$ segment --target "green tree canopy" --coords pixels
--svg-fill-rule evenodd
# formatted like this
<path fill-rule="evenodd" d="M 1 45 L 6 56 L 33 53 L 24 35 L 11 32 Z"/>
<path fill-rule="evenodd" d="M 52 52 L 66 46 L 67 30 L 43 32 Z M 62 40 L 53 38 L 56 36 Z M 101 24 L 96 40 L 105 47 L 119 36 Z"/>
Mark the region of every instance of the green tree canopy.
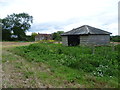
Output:
<path fill-rule="evenodd" d="M 35 41 L 35 36 L 39 34 L 36 33 L 34 31 L 31 35 L 32 40 Z"/>
<path fill-rule="evenodd" d="M 65 32 L 63 31 L 56 31 L 58 32 L 54 32 L 52 35 L 53 40 L 61 41 L 62 40 L 61 35 L 61 34 Z"/>
<path fill-rule="evenodd" d="M 21 13 L 17 14 L 13 13 L 14 14 L 9 15 L 3 19 L 2 20 L 3 26 L 2 24 L 3 34 L 3 39 L 5 37 L 4 34 L 6 34 L 6 31 L 12 32 L 14 34 L 12 35 L 17 35 L 18 36 L 18 40 L 23 40 L 21 39 L 25 38 L 26 34 L 24 33 L 30 28 L 33 21 L 33 17 L 26 13 Z"/>
<path fill-rule="evenodd" d="M 0 41 L 2 41 L 2 19 L 0 17 Z"/>
<path fill-rule="evenodd" d="M 117 36 L 111 36 L 111 41 L 114 42 L 120 42 L 120 35 L 115 35 Z"/>

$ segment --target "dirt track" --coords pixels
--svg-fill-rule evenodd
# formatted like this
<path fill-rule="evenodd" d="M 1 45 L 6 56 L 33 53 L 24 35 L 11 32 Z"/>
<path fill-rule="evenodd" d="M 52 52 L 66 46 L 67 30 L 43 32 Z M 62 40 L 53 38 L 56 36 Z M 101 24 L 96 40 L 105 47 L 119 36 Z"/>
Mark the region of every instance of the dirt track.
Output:
<path fill-rule="evenodd" d="M 2 81 L 1 83 L 0 81 L 0 86 L 1 84 L 0 89 L 1 87 L 3 88 L 11 88 L 15 87 L 13 88 L 22 87 L 27 87 L 25 88 L 30 87 L 44 87 L 44 88 L 47 86 L 43 85 L 39 80 L 39 83 L 35 83 L 35 84 L 29 82 L 32 82 L 33 80 L 36 81 L 38 80 L 34 77 L 35 78 L 25 79 L 22 74 L 23 72 L 17 68 L 15 68 L 17 64 L 18 64 L 22 63 L 23 65 L 23 66 L 21 69 L 25 70 L 25 67 L 24 66 L 28 64 L 28 62 L 27 62 L 21 57 L 17 55 L 11 53 L 7 51 L 7 48 L 10 48 L 16 46 L 21 46 L 28 45 L 36 42 L 0 42 L 0 47 L 2 44 L 2 59 L 4 63 L 0 64 L 0 66 L 2 66 L 0 69 L 2 70 L 1 73 L 2 71 L 2 76 L 0 76 L 0 78 L 2 78 L 1 82 Z M 35 79 L 37 80 L 34 80 Z"/>
<path fill-rule="evenodd" d="M 112 44 L 116 45 L 120 44 L 120 42 L 109 42 Z"/>
<path fill-rule="evenodd" d="M 17 46 L 21 46 L 28 45 L 36 42 L 1 42 L 0 41 L 0 45 L 2 43 L 2 47 L 6 47 Z"/>

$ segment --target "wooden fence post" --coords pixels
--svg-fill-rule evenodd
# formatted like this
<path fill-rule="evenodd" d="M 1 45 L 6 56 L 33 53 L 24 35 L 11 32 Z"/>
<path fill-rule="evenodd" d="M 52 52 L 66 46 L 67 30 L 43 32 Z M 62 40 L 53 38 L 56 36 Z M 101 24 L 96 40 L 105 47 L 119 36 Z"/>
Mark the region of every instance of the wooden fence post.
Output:
<path fill-rule="evenodd" d="M 114 43 L 113 41 L 112 46 L 112 51 L 114 51 L 115 50 Z"/>
<path fill-rule="evenodd" d="M 92 49 L 92 53 L 94 56 L 95 52 L 95 46 L 93 44 Z"/>

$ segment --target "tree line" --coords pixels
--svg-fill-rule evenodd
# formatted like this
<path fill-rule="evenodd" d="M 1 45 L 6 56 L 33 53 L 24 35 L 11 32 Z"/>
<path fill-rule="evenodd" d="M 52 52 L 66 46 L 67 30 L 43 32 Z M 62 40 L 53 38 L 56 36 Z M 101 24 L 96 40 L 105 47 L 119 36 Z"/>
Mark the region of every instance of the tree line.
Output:
<path fill-rule="evenodd" d="M 35 36 L 38 34 L 34 32 L 35 33 L 33 33 L 29 36 L 26 35 L 26 31 L 28 31 L 30 29 L 31 25 L 33 22 L 33 16 L 28 15 L 30 14 L 25 13 L 21 13 L 17 14 L 14 13 L 10 15 L 6 15 L 8 16 L 2 19 L 0 19 L 0 36 L 2 33 L 2 41 L 33 41 L 35 40 Z M 62 40 L 60 34 L 64 33 L 64 31 L 58 31 L 53 33 L 52 34 L 52 39 L 57 41 L 61 41 Z M 116 42 L 120 42 L 120 36 L 116 35 L 117 36 L 111 36 L 111 41 Z"/>
<path fill-rule="evenodd" d="M 120 35 L 115 35 L 117 36 L 111 36 L 110 38 L 112 42 L 120 42 Z"/>
<path fill-rule="evenodd" d="M 21 13 L 17 14 L 14 13 L 10 15 L 6 15 L 8 16 L 2 19 L 0 19 L 0 25 L 2 28 L 1 27 L 2 39 L 4 41 L 34 41 L 35 37 L 37 34 L 38 33 L 32 33 L 31 36 L 27 36 L 26 34 L 26 30 L 27 31 L 30 29 L 31 25 L 33 22 L 33 16 L 28 15 L 30 14 L 25 13 Z M 52 36 L 53 40 L 61 41 L 61 36 L 59 35 L 63 33 L 63 31 L 59 31 L 57 32 L 52 33 Z"/>

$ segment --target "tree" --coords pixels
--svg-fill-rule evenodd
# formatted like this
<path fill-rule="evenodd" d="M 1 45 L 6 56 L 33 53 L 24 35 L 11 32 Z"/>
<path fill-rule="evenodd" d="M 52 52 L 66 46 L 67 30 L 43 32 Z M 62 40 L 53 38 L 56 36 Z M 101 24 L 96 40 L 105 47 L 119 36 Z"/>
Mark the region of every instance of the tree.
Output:
<path fill-rule="evenodd" d="M 2 19 L 0 17 L 0 41 L 2 41 Z"/>
<path fill-rule="evenodd" d="M 4 33 L 3 34 L 3 39 L 5 37 L 4 34 L 6 35 L 7 32 L 8 34 L 7 30 L 8 31 L 10 32 L 8 33 L 13 33 L 13 35 L 17 35 L 18 39 L 18 40 L 22 40 L 25 39 L 26 34 L 25 33 L 28 29 L 29 31 L 30 26 L 31 28 L 31 24 L 33 21 L 33 17 L 26 13 L 21 13 L 17 14 L 13 13 L 14 14 L 9 15 L 3 19 L 2 20 L 3 25 L 2 26 L 3 32 L 6 32 Z"/>
<path fill-rule="evenodd" d="M 11 34 L 10 30 L 4 29 L 2 31 L 2 40 L 9 41 L 11 40 Z"/>
<path fill-rule="evenodd" d="M 120 35 L 115 35 L 117 36 L 111 36 L 111 41 L 114 42 L 120 42 Z"/>
<path fill-rule="evenodd" d="M 35 40 L 35 36 L 39 34 L 35 33 L 34 31 L 31 35 L 31 38 L 34 42 Z"/>
<path fill-rule="evenodd" d="M 61 41 L 62 40 L 61 35 L 61 34 L 65 32 L 63 31 L 56 31 L 58 32 L 54 32 L 52 35 L 53 40 Z"/>
<path fill-rule="evenodd" d="M 7 40 L 5 41 L 10 40 L 11 40 L 11 33 L 10 29 L 8 29 L 7 21 L 4 20 L 6 19 L 1 19 L 2 21 L 2 25 L 1 23 L 2 29 L 2 40 Z"/>

